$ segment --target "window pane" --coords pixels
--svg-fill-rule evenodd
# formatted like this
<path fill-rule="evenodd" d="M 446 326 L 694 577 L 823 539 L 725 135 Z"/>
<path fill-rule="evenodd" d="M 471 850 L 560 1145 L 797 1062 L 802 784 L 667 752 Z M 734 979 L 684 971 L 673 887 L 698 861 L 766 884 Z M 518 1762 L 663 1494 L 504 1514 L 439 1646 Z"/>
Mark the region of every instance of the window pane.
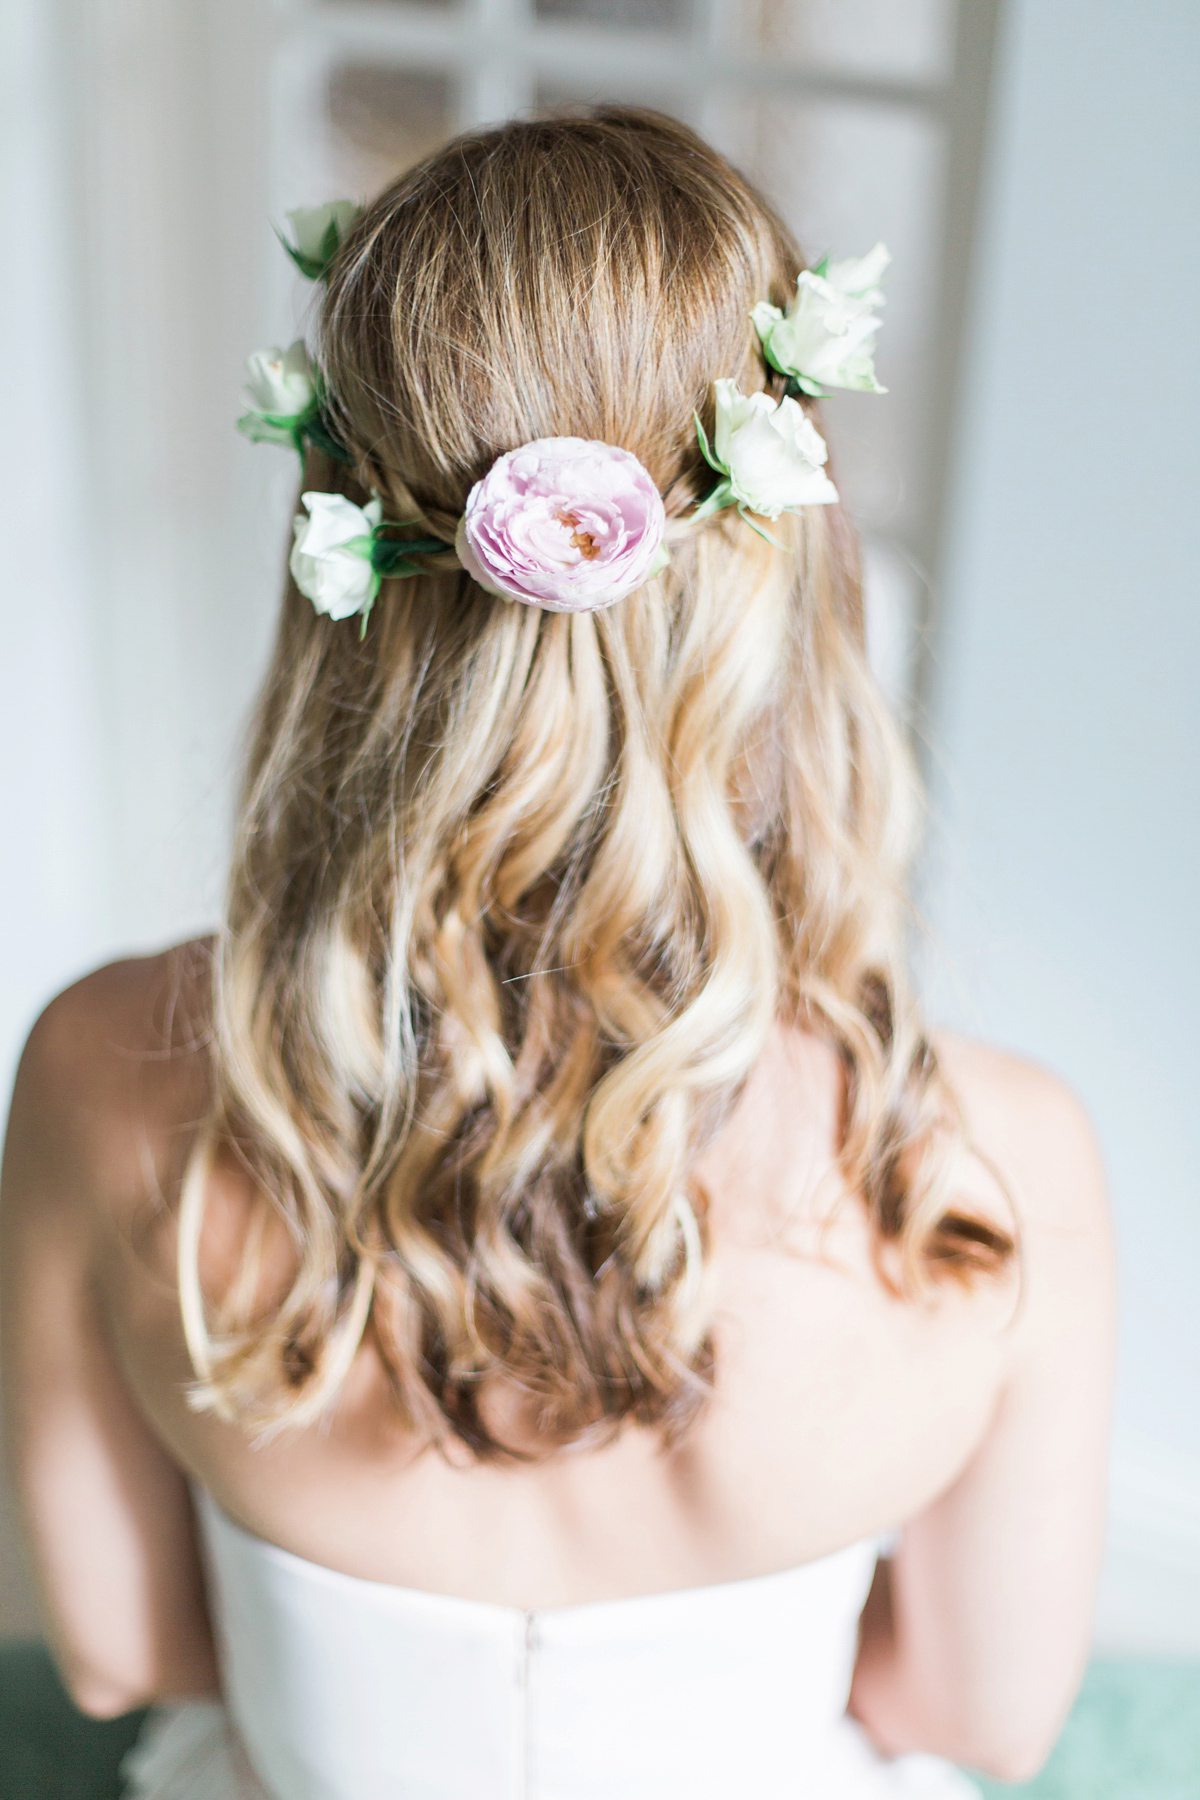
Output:
<path fill-rule="evenodd" d="M 372 63 L 337 64 L 331 71 L 325 90 L 332 190 L 368 197 L 454 134 L 453 88 L 447 76 Z"/>
<path fill-rule="evenodd" d="M 775 49 L 820 67 L 866 75 L 936 81 L 948 77 L 952 67 L 956 0 L 751 0 L 733 15 L 743 20 L 746 33 L 762 48 Z"/>
<path fill-rule="evenodd" d="M 325 7 L 332 9 L 341 4 L 351 4 L 357 7 L 367 3 L 377 5 L 381 11 L 401 7 L 406 11 L 412 11 L 412 0 L 321 0 Z M 459 5 L 459 0 L 415 0 L 419 8 L 435 8 L 442 10 Z"/>
<path fill-rule="evenodd" d="M 604 77 L 592 84 L 582 81 L 563 81 L 547 79 L 538 83 L 535 98 L 536 110 L 546 112 L 583 105 L 622 104 L 652 108 L 678 118 L 687 118 L 689 101 L 694 103 L 694 93 L 686 87 L 665 88 L 662 80 L 652 74 L 640 82 L 623 75 L 618 84 Z"/>
<path fill-rule="evenodd" d="M 580 21 L 610 25 L 615 27 L 652 29 L 660 31 L 684 31 L 690 26 L 693 0 L 535 0 L 535 13 L 539 19 Z"/>

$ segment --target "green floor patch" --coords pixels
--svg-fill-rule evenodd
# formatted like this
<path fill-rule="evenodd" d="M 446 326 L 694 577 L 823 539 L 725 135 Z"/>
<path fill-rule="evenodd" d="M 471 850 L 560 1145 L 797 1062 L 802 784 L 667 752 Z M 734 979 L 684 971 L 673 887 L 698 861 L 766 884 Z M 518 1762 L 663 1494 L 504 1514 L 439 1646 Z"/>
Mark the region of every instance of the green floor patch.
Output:
<path fill-rule="evenodd" d="M 86 1717 L 75 1708 L 62 1685 L 48 1651 L 40 1643 L 0 1642 L 0 1800 L 118 1800 L 121 1786 L 118 1766 L 137 1736 L 144 1714 L 138 1711 L 104 1722 Z"/>
<path fill-rule="evenodd" d="M 1096 1659 L 1090 1664 L 1081 1692 L 1056 1747 L 1040 1775 L 1031 1782 L 1014 1786 L 980 1781 L 984 1794 L 993 1800 L 1200 1800 L 1200 1663 L 1137 1660 L 1117 1661 Z"/>
<path fill-rule="evenodd" d="M 1200 1662 L 1098 1661 L 1091 1663 L 1081 1692 L 1061 1737 L 1044 1770 L 1034 1781 L 1016 1786 L 979 1782 L 989 1800 L 1200 1800 Z M 137 1712 L 112 1721 L 94 1721 L 78 1713 L 65 1693 L 47 1651 L 38 1644 L 0 1643 L 0 1800 L 119 1800 L 119 1763 L 137 1735 L 143 1715 Z"/>

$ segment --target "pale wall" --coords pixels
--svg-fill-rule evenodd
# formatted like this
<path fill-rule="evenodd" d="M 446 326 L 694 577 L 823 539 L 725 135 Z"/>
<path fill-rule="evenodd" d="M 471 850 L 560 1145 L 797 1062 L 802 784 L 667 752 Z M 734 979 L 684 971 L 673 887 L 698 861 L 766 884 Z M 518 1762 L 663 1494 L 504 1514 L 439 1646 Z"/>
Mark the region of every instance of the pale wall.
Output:
<path fill-rule="evenodd" d="M 1200 1648 L 1200 988 L 1200 7 L 1184 0 L 1023 0 L 1012 9 L 1004 51 L 957 474 L 931 733 L 939 813 L 928 904 L 939 939 L 943 1004 L 954 1018 L 1063 1070 L 1090 1104 L 1108 1155 L 1116 1210 L 1124 1309 L 1113 1477 L 1113 1540 L 1100 1626 L 1109 1641 Z"/>

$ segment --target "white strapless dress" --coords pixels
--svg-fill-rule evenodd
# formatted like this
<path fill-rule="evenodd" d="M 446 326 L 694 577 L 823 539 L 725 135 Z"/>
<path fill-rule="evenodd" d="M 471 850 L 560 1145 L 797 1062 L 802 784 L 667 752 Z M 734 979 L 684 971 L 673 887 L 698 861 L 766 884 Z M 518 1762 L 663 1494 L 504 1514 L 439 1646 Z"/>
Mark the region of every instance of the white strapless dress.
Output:
<path fill-rule="evenodd" d="M 226 1702 L 188 1702 L 155 1710 L 125 1766 L 127 1800 L 979 1800 L 979 1790 L 949 1764 L 929 1756 L 882 1759 L 845 1713 L 860 1614 L 877 1556 L 874 1539 L 780 1574 L 704 1588 L 530 1613 L 353 1578 L 306 1561 L 249 1534 L 197 1493 Z"/>

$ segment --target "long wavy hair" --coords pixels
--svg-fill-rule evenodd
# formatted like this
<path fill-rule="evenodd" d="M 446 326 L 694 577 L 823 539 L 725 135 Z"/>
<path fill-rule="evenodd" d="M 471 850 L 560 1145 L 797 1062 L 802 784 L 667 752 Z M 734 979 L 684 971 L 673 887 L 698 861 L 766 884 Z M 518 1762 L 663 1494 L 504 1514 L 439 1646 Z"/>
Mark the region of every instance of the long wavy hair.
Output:
<path fill-rule="evenodd" d="M 506 1455 L 485 1401 L 498 1376 L 518 1385 L 548 1446 L 634 1420 L 678 1434 L 705 1402 L 713 1360 L 704 1197 L 691 1173 L 781 1017 L 825 1035 L 846 1072 L 841 1164 L 908 1287 L 1004 1266 L 1012 1240 L 954 1200 L 946 1156 L 956 1119 L 904 975 L 904 878 L 916 810 L 909 760 L 867 667 L 856 542 L 839 506 L 782 519 L 783 551 L 731 513 L 688 525 L 712 478 L 697 449 L 694 410 L 711 425 L 714 378 L 778 392 L 748 319 L 756 300 L 787 304 L 803 262 L 786 228 L 749 184 L 686 127 L 650 112 L 605 108 L 463 136 L 395 182 L 366 209 L 332 267 L 320 318 L 320 359 L 352 471 L 310 451 L 306 486 L 385 498 L 385 518 L 415 517 L 450 542 L 469 489 L 499 454 L 533 438 L 570 434 L 627 447 L 663 493 L 675 551 L 669 567 L 614 607 L 559 615 L 495 598 L 435 558 L 420 576 L 386 582 L 366 632 L 318 616 L 290 582 L 249 753 L 224 926 L 215 958 L 215 1103 L 184 1180 L 179 1285 L 199 1404 L 264 1427 L 310 1421 L 331 1404 L 366 1332 L 372 1336 L 403 1418 L 435 1440 L 455 1436 L 481 1457 Z M 240 1273 L 219 1296 L 201 1294 L 197 1252 L 213 1154 L 232 1148 L 288 1231 L 293 1263 L 285 1291 L 264 1308 L 256 1297 L 261 1235 L 247 1234 Z"/>

